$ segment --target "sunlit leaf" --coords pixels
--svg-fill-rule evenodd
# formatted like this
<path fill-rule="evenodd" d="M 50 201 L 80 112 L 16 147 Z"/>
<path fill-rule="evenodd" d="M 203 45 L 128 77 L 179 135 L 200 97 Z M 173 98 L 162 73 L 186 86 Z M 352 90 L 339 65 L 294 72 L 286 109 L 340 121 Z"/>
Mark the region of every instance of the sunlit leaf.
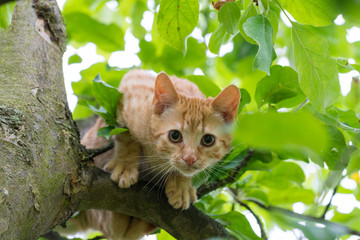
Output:
<path fill-rule="evenodd" d="M 289 67 L 284 67 L 277 65 L 271 67 L 270 72 L 270 76 L 266 76 L 258 82 L 255 94 L 255 99 L 257 103 L 258 107 L 260 107 L 265 104 L 270 103 L 278 104 L 284 101 L 284 104 L 280 107 L 293 107 L 298 104 L 304 101 L 306 97 L 303 94 L 299 86 L 298 80 L 298 76 L 295 70 Z M 292 102 L 288 101 L 286 102 L 283 100 L 288 100 L 292 98 Z"/>
<path fill-rule="evenodd" d="M 157 24 L 157 28 L 160 35 L 168 44 L 178 50 L 183 51 L 185 50 L 185 41 L 187 37 L 193 30 L 196 26 L 198 22 L 199 12 L 199 4 L 198 0 L 181 0 L 177 1 L 169 0 L 162 0 L 160 4 L 160 9 L 158 15 Z"/>
<path fill-rule="evenodd" d="M 239 212 L 233 211 L 223 215 L 217 216 L 216 217 L 217 220 L 221 220 L 222 223 L 223 221 L 227 229 L 239 239 L 254 240 L 261 240 L 254 232 L 251 226 L 245 216 Z"/>
<path fill-rule="evenodd" d="M 281 0 L 282 6 L 299 22 L 303 24 L 310 24 L 316 26 L 323 26 L 331 24 L 335 19 L 339 13 L 339 9 L 335 1 L 321 0 L 312 1 L 294 0 Z"/>
<path fill-rule="evenodd" d="M 116 125 L 116 116 L 118 101 L 122 94 L 115 88 L 102 81 L 99 75 L 93 80 L 92 91 L 93 95 L 96 100 L 101 107 L 101 109 L 104 109 L 105 111 L 102 110 L 100 111 L 106 115 L 105 120 L 107 124 L 114 126 Z M 104 117 L 104 115 L 101 116 Z"/>
<path fill-rule="evenodd" d="M 228 33 L 233 34 L 235 33 L 238 27 L 240 16 L 240 8 L 237 2 L 228 2 L 222 6 L 218 14 L 218 18 L 221 25 L 222 23 L 224 27 Z"/>
<path fill-rule="evenodd" d="M 208 46 L 210 51 L 215 54 L 218 54 L 221 46 L 230 36 L 228 32 L 226 31 L 225 27 L 221 24 L 220 24 L 215 32 L 212 33 L 209 42 L 209 46 Z"/>
<path fill-rule="evenodd" d="M 244 30 L 243 24 L 250 18 L 254 16 L 258 15 L 259 12 L 253 1 L 250 1 L 249 5 L 247 6 L 245 10 L 242 14 L 240 18 L 239 25 L 239 30 L 244 39 L 248 42 L 252 44 L 257 44 L 255 40 L 247 35 Z"/>
<path fill-rule="evenodd" d="M 71 56 L 70 55 L 68 62 L 69 65 L 75 63 L 81 63 L 82 61 L 82 59 L 79 55 L 75 54 Z"/>
<path fill-rule="evenodd" d="M 303 25 L 296 23 L 292 23 L 292 37 L 294 45 L 294 51 L 295 67 L 299 75 L 299 83 L 301 88 L 318 111 L 324 112 L 326 108 L 336 101 L 340 94 L 340 88 L 337 69 L 335 61 L 329 56 L 327 44 L 325 40 L 312 32 Z"/>
<path fill-rule="evenodd" d="M 190 80 L 190 81 L 195 83 L 199 88 L 202 93 L 207 97 L 209 96 L 214 97 L 215 97 L 220 93 L 221 89 L 213 82 L 208 78 L 204 76 L 200 75 L 189 75 L 191 76 L 186 76 L 186 79 Z"/>
<path fill-rule="evenodd" d="M 274 150 L 291 149 L 295 149 L 299 150 L 310 149 L 319 153 L 324 149 L 327 143 L 327 134 L 320 121 L 309 114 L 303 113 L 298 113 L 294 114 L 288 113 L 283 113 L 270 112 L 266 113 L 258 113 L 245 115 L 239 119 L 237 126 L 235 138 L 236 141 L 248 144 L 255 147 L 265 148 Z"/>
<path fill-rule="evenodd" d="M 1 4 L 0 7 L 0 28 L 6 30 L 7 27 L 11 24 L 12 16 L 16 3 L 16 1 L 12 1 L 14 2 L 9 2 L 5 4 Z"/>
<path fill-rule="evenodd" d="M 294 187 L 278 189 L 280 188 L 273 188 L 268 191 L 268 195 L 269 201 L 270 204 L 274 204 L 276 205 L 288 203 L 292 204 L 298 202 L 302 202 L 306 204 L 311 204 L 314 202 L 315 196 L 314 192 L 310 189 L 305 189 L 301 187 L 293 186 Z M 281 184 L 281 179 L 275 179 L 277 180 L 273 180 L 272 184 Z"/>
<path fill-rule="evenodd" d="M 168 233 L 164 230 L 161 230 L 160 233 L 156 234 L 157 240 L 175 240 L 175 238 L 173 237 Z"/>
<path fill-rule="evenodd" d="M 131 25 L 131 29 L 133 34 L 136 38 L 140 39 L 144 37 L 146 33 L 146 31 L 142 25 L 141 24 L 141 20 L 142 22 L 144 12 L 148 9 L 146 5 L 143 1 L 139 0 L 137 0 L 133 6 L 131 12 L 131 20 L 132 18 Z"/>
<path fill-rule="evenodd" d="M 128 131 L 128 129 L 124 128 L 116 128 L 113 126 L 106 126 L 108 127 L 103 127 L 98 130 L 97 136 L 101 137 L 105 137 L 106 139 L 110 139 L 111 136 L 123 133 L 124 132 Z"/>
<path fill-rule="evenodd" d="M 246 35 L 252 38 L 256 41 L 259 46 L 259 49 L 254 61 L 254 69 L 260 69 L 270 75 L 270 67 L 274 58 L 276 58 L 276 54 L 272 42 L 272 34 L 273 34 L 271 25 L 269 21 L 262 15 L 258 15 L 247 19 L 243 26 Z"/>
<path fill-rule="evenodd" d="M 240 103 L 238 109 L 238 114 L 242 112 L 242 111 L 245 107 L 245 106 L 251 102 L 251 97 L 249 93 L 246 89 L 242 88 L 240 90 L 241 96 Z"/>
<path fill-rule="evenodd" d="M 124 48 L 124 36 L 121 28 L 113 23 L 108 25 L 100 22 L 86 14 L 78 12 L 72 12 L 64 15 L 65 22 L 69 40 L 84 44 L 91 42 L 95 43 L 98 47 L 105 51 L 109 52 L 123 50 Z"/>

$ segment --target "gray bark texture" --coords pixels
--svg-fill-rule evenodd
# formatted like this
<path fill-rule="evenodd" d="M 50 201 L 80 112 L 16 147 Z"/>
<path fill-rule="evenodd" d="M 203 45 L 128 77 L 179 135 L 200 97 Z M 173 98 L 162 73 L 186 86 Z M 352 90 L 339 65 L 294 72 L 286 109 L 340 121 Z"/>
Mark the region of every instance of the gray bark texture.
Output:
<path fill-rule="evenodd" d="M 128 189 L 120 189 L 110 179 L 108 174 L 93 166 L 86 151 L 80 144 L 78 130 L 72 118 L 67 106 L 62 70 L 62 57 L 65 47 L 65 27 L 55 0 L 22 0 L 17 2 L 13 16 L 12 23 L 6 31 L 0 30 L 0 239 L 36 239 L 58 225 L 63 225 L 75 211 L 85 209 L 105 209 L 124 213 L 147 220 L 161 227 L 178 239 L 205 239 L 210 237 L 219 236 L 232 238 L 222 226 L 193 207 L 185 211 L 174 210 L 168 203 L 165 196 L 156 190 L 151 191 L 141 182 Z"/>

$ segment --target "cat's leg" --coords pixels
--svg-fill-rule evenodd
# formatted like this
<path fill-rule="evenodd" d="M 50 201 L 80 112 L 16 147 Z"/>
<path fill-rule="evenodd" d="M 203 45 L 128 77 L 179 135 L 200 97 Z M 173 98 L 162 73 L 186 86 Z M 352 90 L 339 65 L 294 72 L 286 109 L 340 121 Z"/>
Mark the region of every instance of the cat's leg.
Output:
<path fill-rule="evenodd" d="M 120 188 L 127 188 L 134 184 L 138 181 L 138 171 L 140 158 L 140 154 L 141 150 L 140 146 L 132 137 L 128 132 L 117 135 L 114 137 L 115 142 L 114 155 L 112 159 L 105 165 L 104 170 L 111 172 L 111 179 L 116 182 L 117 182 Z"/>
<path fill-rule="evenodd" d="M 165 190 L 166 196 L 167 194 L 169 204 L 173 206 L 174 208 L 179 209 L 177 208 L 185 209 L 189 208 L 191 203 L 195 202 L 197 199 L 196 193 L 196 189 L 191 185 L 191 178 L 180 175 L 178 175 L 170 174 L 167 179 Z"/>
<path fill-rule="evenodd" d="M 132 217 L 131 221 L 127 227 L 127 231 L 126 232 L 124 235 L 124 239 L 129 240 L 134 240 L 141 239 L 145 234 L 149 234 L 155 231 L 157 228 L 156 226 L 150 223 L 140 219 L 133 217 Z"/>

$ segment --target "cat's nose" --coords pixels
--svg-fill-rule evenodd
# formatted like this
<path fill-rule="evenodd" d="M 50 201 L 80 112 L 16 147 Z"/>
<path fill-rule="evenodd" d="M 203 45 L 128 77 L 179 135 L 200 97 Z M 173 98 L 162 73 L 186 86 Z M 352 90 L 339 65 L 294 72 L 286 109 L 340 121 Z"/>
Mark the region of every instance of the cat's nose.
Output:
<path fill-rule="evenodd" d="M 197 160 L 195 156 L 191 155 L 185 155 L 183 158 L 183 159 L 187 164 L 189 167 L 193 165 L 193 163 Z"/>

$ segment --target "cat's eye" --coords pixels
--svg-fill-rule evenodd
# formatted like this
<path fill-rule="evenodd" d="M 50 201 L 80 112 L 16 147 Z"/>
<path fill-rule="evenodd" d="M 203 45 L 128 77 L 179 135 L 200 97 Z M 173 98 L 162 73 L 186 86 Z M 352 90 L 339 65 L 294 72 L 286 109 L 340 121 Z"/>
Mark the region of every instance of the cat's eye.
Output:
<path fill-rule="evenodd" d="M 181 135 L 180 131 L 176 130 L 171 130 L 168 135 L 169 138 L 171 142 L 176 143 L 178 143 L 182 141 L 182 133 Z"/>
<path fill-rule="evenodd" d="M 207 134 L 203 136 L 201 140 L 201 144 L 204 146 L 208 147 L 212 146 L 215 142 L 215 137 L 213 135 Z"/>

